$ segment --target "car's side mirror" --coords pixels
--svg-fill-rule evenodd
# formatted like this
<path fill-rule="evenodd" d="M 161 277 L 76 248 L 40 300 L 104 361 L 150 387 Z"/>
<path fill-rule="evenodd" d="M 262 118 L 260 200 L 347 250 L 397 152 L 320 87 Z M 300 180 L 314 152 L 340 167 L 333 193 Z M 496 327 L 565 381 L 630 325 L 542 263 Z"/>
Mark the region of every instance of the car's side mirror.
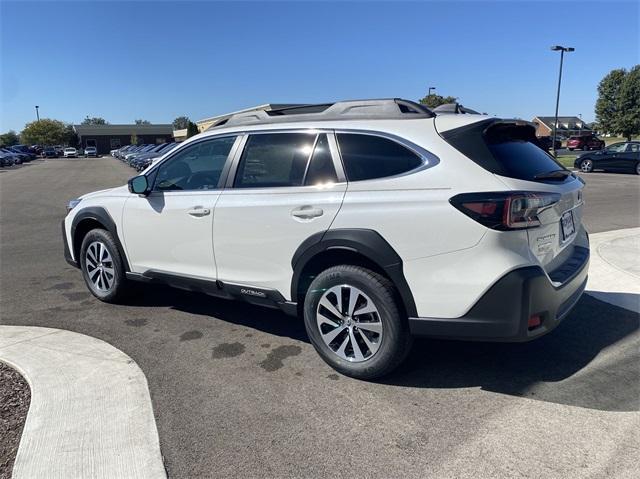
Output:
<path fill-rule="evenodd" d="M 149 186 L 147 178 L 144 174 L 130 179 L 128 182 L 128 188 L 131 193 L 142 195 L 149 195 Z"/>

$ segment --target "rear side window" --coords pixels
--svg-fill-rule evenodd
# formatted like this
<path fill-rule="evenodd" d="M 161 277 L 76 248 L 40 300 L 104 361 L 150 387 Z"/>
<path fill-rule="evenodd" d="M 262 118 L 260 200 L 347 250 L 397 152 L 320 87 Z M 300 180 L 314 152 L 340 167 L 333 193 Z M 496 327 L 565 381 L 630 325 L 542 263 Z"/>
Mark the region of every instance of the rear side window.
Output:
<path fill-rule="evenodd" d="M 444 139 L 470 159 L 492 173 L 503 176 L 530 181 L 539 181 L 535 177 L 542 174 L 565 169 L 562 165 L 555 161 L 553 157 L 537 146 L 534 128 L 528 125 L 509 123 L 497 123 L 493 120 L 487 120 L 445 132 L 441 135 Z"/>
<path fill-rule="evenodd" d="M 372 135 L 345 133 L 338 133 L 337 138 L 348 181 L 357 181 L 388 177 L 408 172 L 422 165 L 422 159 L 409 149 L 390 139 Z"/>
<path fill-rule="evenodd" d="M 307 165 L 317 135 L 302 133 L 277 133 L 275 134 L 258 134 L 250 135 L 242 155 L 233 187 L 240 188 L 302 186 Z"/>

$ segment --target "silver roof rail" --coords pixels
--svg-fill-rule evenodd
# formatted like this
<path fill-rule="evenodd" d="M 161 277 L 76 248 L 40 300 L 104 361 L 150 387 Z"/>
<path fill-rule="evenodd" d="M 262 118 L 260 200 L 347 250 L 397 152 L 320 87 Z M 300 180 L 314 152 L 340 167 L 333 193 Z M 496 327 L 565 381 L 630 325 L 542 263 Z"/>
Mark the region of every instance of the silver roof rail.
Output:
<path fill-rule="evenodd" d="M 435 116 L 433 112 L 423 105 L 408 100 L 398 99 L 375 99 L 373 100 L 353 100 L 322 104 L 309 104 L 297 105 L 285 108 L 266 111 L 258 110 L 236 114 L 214 125 L 208 129 L 224 126 L 251 124 L 266 124 L 284 122 L 293 122 L 311 120 L 378 119 L 402 119 L 431 118 Z"/>

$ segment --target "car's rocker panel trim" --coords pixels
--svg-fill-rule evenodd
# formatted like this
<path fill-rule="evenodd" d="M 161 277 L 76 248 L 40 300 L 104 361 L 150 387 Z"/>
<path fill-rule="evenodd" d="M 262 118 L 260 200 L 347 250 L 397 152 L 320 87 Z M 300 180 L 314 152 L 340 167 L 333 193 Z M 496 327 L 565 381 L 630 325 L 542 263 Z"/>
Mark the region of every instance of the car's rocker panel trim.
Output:
<path fill-rule="evenodd" d="M 295 316 L 297 312 L 296 304 L 287 301 L 279 291 L 272 289 L 267 289 L 248 285 L 238 284 L 209 279 L 177 274 L 155 270 L 148 270 L 143 273 L 126 272 L 127 279 L 156 284 L 162 284 L 181 289 L 225 299 L 232 299 L 241 300 L 251 304 L 267 307 L 280 309 L 287 314 Z"/>

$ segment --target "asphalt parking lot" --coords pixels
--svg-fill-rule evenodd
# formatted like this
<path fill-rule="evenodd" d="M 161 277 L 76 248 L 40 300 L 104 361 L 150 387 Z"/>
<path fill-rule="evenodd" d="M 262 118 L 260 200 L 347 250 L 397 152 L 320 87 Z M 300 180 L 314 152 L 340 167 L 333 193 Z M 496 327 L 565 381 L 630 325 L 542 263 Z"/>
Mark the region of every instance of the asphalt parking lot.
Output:
<path fill-rule="evenodd" d="M 338 375 L 319 359 L 306 337 L 302 323 L 278 312 L 166 288 L 141 287 L 129 304 L 116 306 L 100 303 L 87 292 L 79 272 L 64 262 L 59 225 L 67 200 L 85 192 L 122 184 L 136 172 L 108 156 L 101 159 L 38 160 L 24 166 L 0 170 L 0 311 L 2 324 L 47 326 L 80 332 L 105 340 L 133 358 L 147 375 L 166 466 L 170 477 L 588 477 L 637 477 L 640 421 L 640 339 L 638 315 L 585 295 L 565 322 L 551 334 L 528 344 L 503 344 L 418 340 L 410 357 L 398 372 L 380 382 L 362 382 Z M 595 173 L 583 176 L 587 182 L 585 222 L 590 232 L 640 226 L 639 196 L 640 176 Z"/>

